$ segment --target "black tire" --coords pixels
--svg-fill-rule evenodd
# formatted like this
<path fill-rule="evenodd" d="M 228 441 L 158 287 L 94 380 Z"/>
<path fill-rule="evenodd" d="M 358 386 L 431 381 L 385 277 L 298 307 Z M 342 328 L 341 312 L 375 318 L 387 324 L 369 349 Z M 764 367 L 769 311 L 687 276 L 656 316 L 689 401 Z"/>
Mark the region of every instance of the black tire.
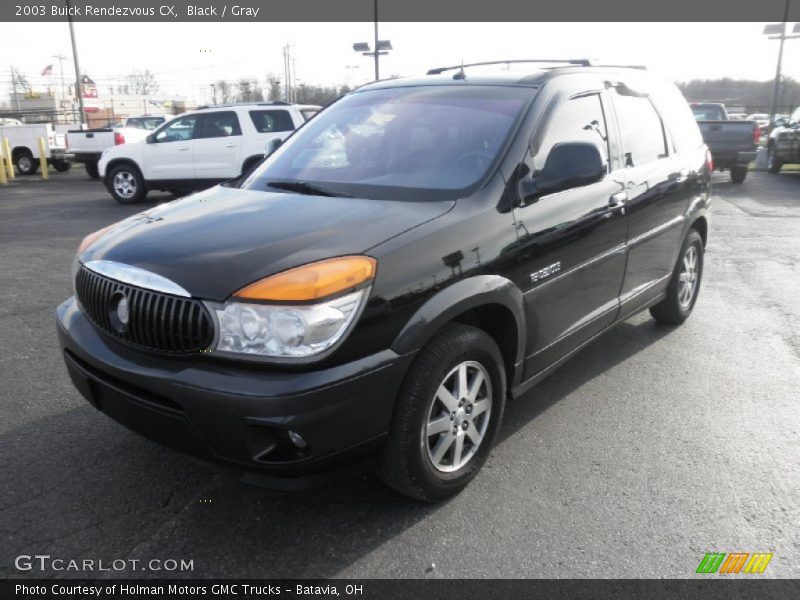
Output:
<path fill-rule="evenodd" d="M 22 150 L 17 153 L 14 160 L 16 165 L 17 171 L 20 175 L 27 176 L 35 174 L 38 168 L 38 161 L 33 156 L 31 152 L 27 150 Z"/>
<path fill-rule="evenodd" d="M 88 176 L 93 179 L 99 179 L 99 175 L 98 162 L 96 161 L 90 161 L 85 163 L 84 164 L 85 170 Z"/>
<path fill-rule="evenodd" d="M 502 418 L 506 392 L 506 381 L 501 352 L 492 338 L 481 329 L 452 322 L 445 327 L 421 350 L 409 370 L 399 392 L 388 440 L 378 458 L 378 475 L 388 485 L 401 493 L 416 499 L 430 502 L 440 500 L 458 493 L 474 478 L 487 459 Z M 471 416 L 473 404 L 458 397 L 461 393 L 454 390 L 450 400 L 456 403 L 457 417 L 436 400 L 440 386 L 452 381 L 447 374 L 458 373 L 459 365 L 466 365 L 475 370 L 473 376 L 480 372 L 484 373 L 485 388 L 481 383 L 477 392 L 483 392 L 485 398 L 475 403 L 475 407 L 490 398 L 489 411 Z M 439 444 L 448 448 L 441 460 L 451 460 L 451 472 L 444 472 L 434 465 L 432 454 Z M 440 419 L 447 430 L 428 437 L 427 429 L 430 419 Z M 467 451 L 464 464 L 459 468 L 455 456 L 457 446 Z M 476 432 L 483 431 L 483 437 L 474 445 L 467 427 Z M 434 448 L 430 449 L 430 441 L 434 439 Z M 478 380 L 474 377 L 467 388 Z M 462 439 L 459 446 L 456 442 L 460 435 Z"/>
<path fill-rule="evenodd" d="M 672 325 L 677 325 L 683 323 L 691 313 L 698 297 L 702 281 L 704 250 L 702 237 L 695 229 L 691 229 L 685 239 L 680 252 L 679 257 L 667 290 L 666 298 L 650 308 L 650 312 L 654 319 L 660 323 Z M 696 259 L 696 266 L 694 272 L 694 287 L 687 303 L 682 293 L 682 276 L 686 270 L 684 262 L 692 248 L 695 253 Z"/>
<path fill-rule="evenodd" d="M 747 177 L 748 171 L 748 165 L 736 165 L 731 168 L 730 173 L 730 178 L 733 183 L 743 183 Z"/>
<path fill-rule="evenodd" d="M 144 181 L 139 171 L 134 165 L 128 163 L 124 163 L 113 168 L 108 175 L 107 179 L 109 191 L 116 201 L 122 204 L 132 204 L 137 203 L 143 200 L 147 193 Z"/>
<path fill-rule="evenodd" d="M 783 164 L 775 155 L 775 149 L 773 145 L 769 145 L 767 152 L 767 169 L 769 173 L 774 174 L 778 174 L 782 168 Z"/>
<path fill-rule="evenodd" d="M 59 172 L 66 172 L 70 170 L 72 163 L 68 161 L 56 161 L 51 164 L 55 170 Z"/>

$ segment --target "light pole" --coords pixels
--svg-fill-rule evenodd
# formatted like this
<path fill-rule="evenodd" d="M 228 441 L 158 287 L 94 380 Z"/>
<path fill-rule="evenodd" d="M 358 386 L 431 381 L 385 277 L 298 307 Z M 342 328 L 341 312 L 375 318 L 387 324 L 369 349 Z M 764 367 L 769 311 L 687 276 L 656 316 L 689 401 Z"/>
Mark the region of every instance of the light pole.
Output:
<path fill-rule="evenodd" d="M 768 126 L 768 131 L 771 132 L 774 127 L 774 121 L 777 110 L 778 92 L 779 92 L 781 75 L 784 44 L 785 40 L 800 38 L 800 35 L 786 35 L 786 23 L 788 19 L 790 4 L 790 0 L 786 0 L 783 21 L 780 23 L 769 24 L 764 27 L 763 34 L 770 36 L 769 39 L 775 39 L 779 40 L 779 47 L 775 78 L 774 82 L 771 107 Z M 800 23 L 796 23 L 792 33 L 800 34 Z"/>
<path fill-rule="evenodd" d="M 375 48 L 374 52 L 370 50 L 370 46 L 368 42 L 353 43 L 353 51 L 360 52 L 365 56 L 374 56 L 375 81 L 380 80 L 379 61 L 379 55 L 388 55 L 388 51 L 393 49 L 390 40 L 379 40 L 378 35 L 378 0 L 374 0 L 374 44 Z"/>
<path fill-rule="evenodd" d="M 75 38 L 73 22 L 72 20 L 70 6 L 70 0 L 66 0 L 66 4 L 68 13 L 68 19 L 71 41 L 76 80 L 76 92 L 79 104 L 80 116 L 80 122 L 82 126 L 85 122 L 85 116 L 81 80 L 77 49 Z"/>

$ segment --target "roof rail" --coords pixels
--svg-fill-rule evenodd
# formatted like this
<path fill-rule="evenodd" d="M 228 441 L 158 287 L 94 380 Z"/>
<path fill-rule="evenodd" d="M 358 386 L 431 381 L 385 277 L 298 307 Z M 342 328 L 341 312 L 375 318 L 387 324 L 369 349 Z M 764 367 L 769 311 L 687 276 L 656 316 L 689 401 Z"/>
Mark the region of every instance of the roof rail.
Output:
<path fill-rule="evenodd" d="M 210 104 L 198 106 L 196 110 L 202 110 L 214 108 L 221 108 L 252 105 L 261 106 L 290 106 L 291 103 L 283 101 L 251 101 L 247 102 L 236 102 L 230 103 Z"/>
<path fill-rule="evenodd" d="M 561 63 L 570 65 L 585 66 L 591 66 L 591 61 L 587 59 L 524 59 L 520 60 L 506 60 L 482 62 L 464 64 L 445 67 L 430 68 L 427 72 L 428 75 L 435 75 L 440 74 L 446 71 L 460 69 L 468 67 L 525 63 Z"/>
<path fill-rule="evenodd" d="M 625 68 L 641 70 L 648 70 L 647 65 L 634 65 L 612 64 L 607 64 L 591 63 L 590 67 L 591 66 L 595 67 L 616 68 Z"/>

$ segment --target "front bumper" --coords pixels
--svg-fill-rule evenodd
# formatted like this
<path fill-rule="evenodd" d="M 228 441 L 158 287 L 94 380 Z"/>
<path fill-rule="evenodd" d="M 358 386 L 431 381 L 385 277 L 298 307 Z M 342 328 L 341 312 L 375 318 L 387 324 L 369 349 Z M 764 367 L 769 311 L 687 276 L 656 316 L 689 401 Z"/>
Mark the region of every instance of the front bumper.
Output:
<path fill-rule="evenodd" d="M 326 479 L 327 474 L 369 462 L 388 431 L 397 391 L 415 354 L 401 356 L 388 350 L 342 365 L 308 372 L 290 371 L 220 359 L 205 354 L 177 357 L 163 356 L 127 347 L 99 330 L 82 314 L 74 297 L 57 307 L 57 320 L 59 340 L 70 377 L 80 392 L 97 408 L 130 429 L 168 447 L 243 474 L 250 482 L 283 489 L 304 488 Z M 302 436 L 308 446 L 300 448 L 290 440 L 290 430 Z"/>

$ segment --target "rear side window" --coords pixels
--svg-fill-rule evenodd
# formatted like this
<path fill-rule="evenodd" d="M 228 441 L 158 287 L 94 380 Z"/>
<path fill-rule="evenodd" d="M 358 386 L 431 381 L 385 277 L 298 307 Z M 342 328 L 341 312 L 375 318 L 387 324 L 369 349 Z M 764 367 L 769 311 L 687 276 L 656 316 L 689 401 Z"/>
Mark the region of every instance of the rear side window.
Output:
<path fill-rule="evenodd" d="M 294 130 L 294 124 L 288 111 L 284 110 L 251 110 L 249 113 L 254 126 L 259 133 L 285 132 Z"/>
<path fill-rule="evenodd" d="M 654 100 L 656 101 L 664 121 L 665 126 L 677 148 L 678 152 L 694 151 L 704 144 L 700 130 L 695 119 L 694 113 L 679 90 L 673 83 L 663 82 L 654 89 Z"/>
<path fill-rule="evenodd" d="M 590 94 L 571 99 L 557 107 L 546 127 L 544 136 L 541 140 L 537 154 L 537 162 L 543 165 L 553 146 L 558 143 L 567 142 L 588 142 L 597 146 L 605 163 L 608 164 L 608 140 L 606 120 L 599 94 Z"/>
<path fill-rule="evenodd" d="M 666 144 L 663 126 L 659 116 L 650 100 L 646 97 L 633 96 L 616 93 L 614 97 L 621 134 L 626 166 L 640 166 L 657 160 L 666 157 Z"/>
<path fill-rule="evenodd" d="M 232 111 L 223 111 L 219 112 L 206 113 L 202 115 L 199 138 L 209 138 L 239 136 L 242 134 L 236 113 Z"/>

